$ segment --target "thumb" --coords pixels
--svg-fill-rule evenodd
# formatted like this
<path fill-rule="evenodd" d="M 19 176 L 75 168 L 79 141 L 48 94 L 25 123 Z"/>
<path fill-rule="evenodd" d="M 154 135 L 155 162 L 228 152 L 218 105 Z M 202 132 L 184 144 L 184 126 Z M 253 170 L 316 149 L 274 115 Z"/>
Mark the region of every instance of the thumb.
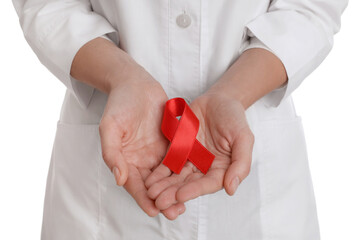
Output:
<path fill-rule="evenodd" d="M 240 133 L 238 137 L 234 139 L 232 146 L 231 163 L 225 174 L 224 185 L 225 190 L 229 195 L 233 195 L 236 191 L 238 186 L 248 175 L 250 171 L 252 158 L 252 153 L 254 142 L 254 136 L 250 129 L 248 131 L 244 131 Z"/>
<path fill-rule="evenodd" d="M 102 156 L 104 161 L 114 175 L 116 183 L 120 186 L 124 185 L 127 180 L 128 176 L 128 167 L 127 163 L 124 158 L 122 152 L 122 140 L 123 132 L 117 125 L 113 120 L 102 119 L 99 128 L 100 137 L 101 141 L 101 146 Z"/>
<path fill-rule="evenodd" d="M 117 185 L 122 186 L 125 184 L 128 178 L 128 167 L 126 162 L 123 158 L 122 152 L 118 151 L 114 151 L 114 153 L 109 153 L 110 157 L 104 157 L 103 153 L 103 157 L 105 162 L 113 173 Z M 104 159 L 109 159 L 107 160 Z"/>

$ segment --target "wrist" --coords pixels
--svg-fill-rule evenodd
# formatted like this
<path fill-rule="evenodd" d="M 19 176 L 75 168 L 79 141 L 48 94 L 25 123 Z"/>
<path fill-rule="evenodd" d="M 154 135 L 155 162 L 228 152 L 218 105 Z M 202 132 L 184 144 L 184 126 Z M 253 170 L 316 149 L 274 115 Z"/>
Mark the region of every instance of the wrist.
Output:
<path fill-rule="evenodd" d="M 198 96 L 197 100 L 202 102 L 205 107 L 206 105 L 206 109 L 215 108 L 219 107 L 220 106 L 224 106 L 223 104 L 228 105 L 226 104 L 232 103 L 236 103 L 237 105 L 241 105 L 241 107 L 245 110 L 247 109 L 246 108 L 243 101 L 236 96 L 229 94 L 229 92 L 223 89 L 217 88 L 218 89 L 213 88 L 211 89 L 210 89 L 199 97 Z"/>
<path fill-rule="evenodd" d="M 72 63 L 70 71 L 70 75 L 80 81 L 83 82 L 108 94 L 113 89 L 124 82 L 128 81 L 128 79 L 133 78 L 140 73 L 146 72 L 140 65 L 136 63 L 134 59 L 124 51 L 118 47 L 112 42 L 100 37 L 98 37 L 90 41 L 80 48 L 76 54 Z"/>
<path fill-rule="evenodd" d="M 161 95 L 165 93 L 160 83 L 153 78 L 150 73 L 149 73 L 141 66 L 137 64 L 133 65 L 128 65 L 123 67 L 122 70 L 117 70 L 112 73 L 107 75 L 105 82 L 107 83 L 107 91 L 109 95 L 113 92 L 123 91 L 128 92 L 128 91 L 132 92 L 135 91 L 138 98 L 143 97 L 153 96 L 153 94 Z"/>
<path fill-rule="evenodd" d="M 250 91 L 246 91 L 246 88 L 239 86 L 230 82 L 225 79 L 221 79 L 207 91 L 204 95 L 208 96 L 210 98 L 216 98 L 227 99 L 232 101 L 236 101 L 239 102 L 246 110 L 255 101 L 253 95 L 248 92 Z"/>
<path fill-rule="evenodd" d="M 264 49 L 253 48 L 246 51 L 240 56 L 222 76 L 209 90 L 209 92 L 222 94 L 240 102 L 243 106 L 246 109 L 259 99 L 273 90 L 287 83 L 287 76 L 285 68 L 281 61 L 272 53 Z"/>
<path fill-rule="evenodd" d="M 146 79 L 148 78 L 145 69 L 139 65 L 133 62 L 127 62 L 129 63 L 124 63 L 115 67 L 112 68 L 104 77 L 104 81 L 105 85 L 104 87 L 106 92 L 109 93 L 115 89 L 122 87 L 129 84 L 136 84 L 141 80 Z"/>

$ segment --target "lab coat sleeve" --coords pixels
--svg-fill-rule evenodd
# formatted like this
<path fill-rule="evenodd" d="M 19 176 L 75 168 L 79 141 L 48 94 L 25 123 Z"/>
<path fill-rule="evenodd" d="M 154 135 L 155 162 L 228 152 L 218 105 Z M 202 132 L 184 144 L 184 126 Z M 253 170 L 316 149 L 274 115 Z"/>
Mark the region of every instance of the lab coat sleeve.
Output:
<path fill-rule="evenodd" d="M 116 30 L 113 27 L 103 16 L 92 11 L 92 7 L 89 0 L 69 0 L 65 1 L 61 0 L 13 0 L 14 7 L 19 17 L 20 24 L 26 40 L 37 56 L 42 64 L 50 70 L 75 96 L 82 107 L 86 108 L 90 100 L 94 90 L 92 86 L 79 81 L 70 75 L 71 65 L 74 57 L 79 49 L 89 41 L 97 37 L 105 36 L 111 34 L 117 36 Z M 113 42 L 118 45 L 118 39 Z"/>
<path fill-rule="evenodd" d="M 252 48 L 260 47 L 268 50 L 275 54 L 283 63 L 287 73 L 288 81 L 282 86 L 274 90 L 265 96 L 266 104 L 271 107 L 276 107 L 288 97 L 301 83 L 310 73 L 316 69 L 329 53 L 333 45 L 333 36 L 339 31 L 340 27 L 341 16 L 348 3 L 348 0 L 278 0 L 272 0 L 266 13 L 258 16 L 246 24 L 246 30 L 250 43 L 243 51 Z"/>

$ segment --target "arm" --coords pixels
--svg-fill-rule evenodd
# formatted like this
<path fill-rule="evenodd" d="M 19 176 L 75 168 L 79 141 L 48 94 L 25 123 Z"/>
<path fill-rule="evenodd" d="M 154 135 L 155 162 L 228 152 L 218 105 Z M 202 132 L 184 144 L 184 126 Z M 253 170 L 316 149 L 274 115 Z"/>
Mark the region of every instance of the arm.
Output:
<path fill-rule="evenodd" d="M 264 97 L 268 106 L 276 107 L 293 92 L 310 73 L 316 69 L 329 53 L 333 45 L 333 36 L 340 30 L 341 15 L 348 3 L 348 0 L 329 0 L 325 1 L 319 0 L 308 0 L 304 1 L 292 0 L 272 0 L 267 13 L 261 15 L 252 20 L 246 25 L 250 39 L 250 45 L 243 50 L 256 47 L 264 48 L 269 50 L 280 59 L 284 66 L 287 74 L 288 81 L 280 88 L 275 89 Z"/>
<path fill-rule="evenodd" d="M 114 89 L 117 85 L 125 82 L 131 78 L 130 74 L 134 74 L 141 69 L 141 66 L 136 63 L 128 54 L 119 48 L 112 42 L 106 39 L 99 37 L 89 42 L 79 49 L 75 56 L 71 68 L 70 74 L 76 79 L 102 91 L 109 94 L 111 89 Z"/>
<path fill-rule="evenodd" d="M 246 109 L 263 96 L 287 82 L 287 78 L 286 71 L 281 61 L 272 53 L 267 50 L 260 48 L 253 48 L 245 51 L 215 84 L 208 90 L 207 94 L 218 94 L 220 93 L 237 100 L 243 105 L 244 109 Z"/>
<path fill-rule="evenodd" d="M 108 21 L 100 15 L 92 11 L 90 1 L 86 0 L 72 0 L 68 1 L 56 0 L 51 1 L 45 0 L 13 0 L 13 4 L 19 17 L 20 22 L 25 38 L 39 59 L 42 64 L 46 67 L 75 95 L 82 107 L 86 107 L 89 102 L 93 92 L 94 88 L 83 82 L 79 81 L 70 75 L 70 70 L 73 59 L 78 50 L 86 43 L 96 38 L 105 34 L 110 34 L 115 39 L 114 43 L 117 44 L 116 31 Z"/>
<path fill-rule="evenodd" d="M 26 39 L 40 60 L 55 76 L 59 78 L 76 97 L 81 105 L 85 108 L 89 103 L 94 87 L 108 94 L 108 100 L 99 127 L 102 155 L 105 162 L 114 175 L 117 184 L 124 187 L 134 198 L 138 204 L 148 215 L 154 216 L 160 212 L 155 206 L 153 201 L 147 195 L 144 179 L 150 172 L 152 168 L 158 165 L 166 151 L 168 145 L 159 128 L 161 122 L 162 110 L 167 99 L 166 94 L 159 83 L 126 53 L 117 47 L 118 42 L 104 38 L 105 34 L 117 33 L 106 19 L 92 11 L 90 1 L 86 0 L 26 0 L 12 0 L 20 18 L 20 22 Z M 183 211 L 184 205 L 180 203 L 162 212 L 167 216 Z M 148 156 L 145 160 L 142 156 Z"/>
<path fill-rule="evenodd" d="M 247 123 L 245 110 L 260 98 L 265 96 L 269 106 L 276 107 L 322 62 L 331 49 L 333 42 L 333 36 L 340 28 L 340 16 L 347 4 L 347 0 L 329 0 L 325 1 L 317 0 L 272 0 L 268 12 L 259 16 L 247 24 L 250 38 L 250 45 L 241 51 L 240 56 L 216 83 L 205 93 L 193 101 L 190 106 L 199 119 L 202 126 L 199 131 L 197 138 L 205 147 L 215 154 L 215 159 L 211 167 L 206 175 L 202 175 L 191 164 L 185 165 L 179 177 L 175 174 L 158 182 L 163 176 L 151 174 L 145 182 L 149 187 L 149 196 L 156 200 L 156 205 L 159 209 L 166 208 L 178 202 L 184 202 L 199 196 L 215 192 L 224 187 L 228 195 L 233 195 L 239 185 L 249 173 L 251 165 L 254 137 Z"/>

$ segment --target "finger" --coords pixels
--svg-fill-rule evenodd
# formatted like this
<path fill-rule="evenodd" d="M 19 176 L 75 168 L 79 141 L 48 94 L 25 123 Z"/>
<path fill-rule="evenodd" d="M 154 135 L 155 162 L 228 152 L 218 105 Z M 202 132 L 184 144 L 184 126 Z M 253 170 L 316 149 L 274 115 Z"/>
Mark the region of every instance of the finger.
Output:
<path fill-rule="evenodd" d="M 160 164 L 160 165 L 156 167 L 154 171 L 149 175 L 145 182 L 145 186 L 148 188 L 152 186 L 153 184 L 166 177 L 170 176 L 172 172 L 171 171 L 168 167 L 163 164 Z"/>
<path fill-rule="evenodd" d="M 254 137 L 250 130 L 248 131 L 250 132 L 239 135 L 239 137 L 235 139 L 232 145 L 232 153 L 231 160 L 232 162 L 226 172 L 224 182 L 224 187 L 226 191 L 229 195 L 233 195 L 235 193 L 238 186 L 248 175 L 250 171 L 252 158 L 252 153 L 254 142 Z"/>
<path fill-rule="evenodd" d="M 169 187 L 162 192 L 155 201 L 155 205 L 158 209 L 163 210 L 164 210 L 178 203 L 176 199 L 176 193 L 180 186 L 184 184 L 185 183 L 179 183 Z"/>
<path fill-rule="evenodd" d="M 145 181 L 146 178 L 151 174 L 151 170 L 146 168 L 138 168 L 138 170 L 143 180 Z"/>
<path fill-rule="evenodd" d="M 186 173 L 183 179 L 177 183 L 170 186 L 164 190 L 158 195 L 156 199 L 155 204 L 159 209 L 165 209 L 177 203 L 178 203 L 177 197 L 176 196 L 177 192 L 180 188 L 182 186 L 203 176 L 203 174 L 198 172 L 195 173 L 191 172 L 193 168 L 187 168 L 187 171 L 190 171 L 190 173 Z M 184 171 L 185 169 L 181 170 Z"/>
<path fill-rule="evenodd" d="M 172 185 L 179 183 L 183 178 L 178 175 L 175 175 L 175 174 L 168 177 L 153 184 L 148 190 L 148 195 L 150 198 L 155 200 L 159 195 L 159 194 Z"/>
<path fill-rule="evenodd" d="M 145 213 L 152 217 L 156 216 L 159 212 L 159 208 L 158 210 L 155 205 L 153 200 L 150 199 L 147 195 L 147 190 L 144 184 L 144 182 L 141 175 L 138 170 L 138 169 L 133 166 L 130 166 L 129 171 L 129 176 L 125 184 L 124 183 L 124 187 L 128 192 L 135 200 L 140 207 L 142 208 Z"/>
<path fill-rule="evenodd" d="M 175 220 L 177 217 L 185 212 L 186 208 L 184 204 L 185 203 L 175 203 L 177 204 L 173 205 L 166 209 L 161 211 L 161 212 L 167 219 L 171 220 Z"/>
<path fill-rule="evenodd" d="M 101 147 L 102 155 L 103 159 L 107 165 L 113 173 L 117 184 L 121 186 L 127 181 L 128 175 L 128 168 L 127 163 L 123 158 L 121 146 L 122 146 L 122 131 L 118 127 L 115 122 L 111 120 L 103 119 L 100 125 L 99 130 L 101 142 Z"/>
<path fill-rule="evenodd" d="M 197 173 L 197 175 L 191 176 L 193 178 L 190 181 L 179 188 L 176 194 L 176 200 L 179 202 L 185 202 L 203 195 L 213 193 L 218 191 L 222 189 L 225 170 L 223 169 L 210 169 L 205 176 L 201 173 Z"/>
<path fill-rule="evenodd" d="M 149 189 L 148 187 L 148 196 L 152 199 L 156 199 L 159 195 L 162 192 L 167 188 L 171 186 L 179 183 L 184 182 L 184 180 L 188 175 L 192 173 L 192 168 L 190 167 L 184 167 L 180 173 L 181 174 L 172 174 L 171 176 L 167 177 L 166 177 L 151 185 Z"/>

